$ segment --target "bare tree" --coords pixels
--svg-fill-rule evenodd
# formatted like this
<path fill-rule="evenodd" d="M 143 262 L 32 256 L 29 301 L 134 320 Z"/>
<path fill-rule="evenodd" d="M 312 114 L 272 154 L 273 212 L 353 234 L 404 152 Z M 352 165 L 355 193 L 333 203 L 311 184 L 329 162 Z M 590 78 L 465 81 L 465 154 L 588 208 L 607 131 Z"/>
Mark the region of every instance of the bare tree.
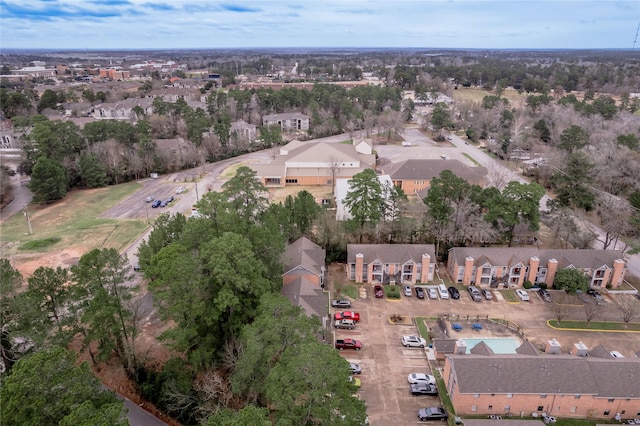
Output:
<path fill-rule="evenodd" d="M 624 236 L 629 229 L 629 221 L 632 215 L 632 209 L 629 203 L 625 200 L 610 196 L 600 196 L 598 202 L 597 211 L 600 216 L 602 229 L 605 231 L 602 238 L 597 238 L 598 241 L 602 242 L 604 250 L 607 250 L 612 243 L 615 244 L 620 236 Z"/>
<path fill-rule="evenodd" d="M 629 296 L 630 297 L 625 296 L 620 298 L 616 302 L 618 309 L 618 311 L 626 327 L 634 318 L 640 314 L 640 302 Z"/>
<path fill-rule="evenodd" d="M 566 304 L 562 303 L 555 302 L 552 306 L 554 312 L 557 320 L 559 324 L 568 314 L 568 307 Z"/>
<path fill-rule="evenodd" d="M 589 326 L 590 322 L 598 316 L 601 312 L 601 306 L 595 303 L 585 303 L 583 306 L 586 322 L 587 327 Z"/>
<path fill-rule="evenodd" d="M 488 178 L 487 186 L 494 187 L 501 191 L 502 191 L 511 180 L 509 170 L 504 167 L 500 166 L 497 162 L 492 161 L 487 169 L 487 180 Z"/>

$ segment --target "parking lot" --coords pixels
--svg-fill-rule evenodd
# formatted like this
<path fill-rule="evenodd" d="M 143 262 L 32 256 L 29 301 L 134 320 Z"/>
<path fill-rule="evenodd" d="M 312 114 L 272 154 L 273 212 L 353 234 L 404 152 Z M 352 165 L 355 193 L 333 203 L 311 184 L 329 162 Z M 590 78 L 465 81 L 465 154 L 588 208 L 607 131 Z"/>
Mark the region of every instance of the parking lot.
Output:
<path fill-rule="evenodd" d="M 337 330 L 336 338 L 352 338 L 362 341 L 363 347 L 361 351 L 345 350 L 340 353 L 347 360 L 360 364 L 362 368 L 361 380 L 362 384 L 358 394 L 367 403 L 367 411 L 371 425 L 407 424 L 430 423 L 417 421 L 416 413 L 419 408 L 431 406 L 441 406 L 439 398 L 428 396 L 412 396 L 409 391 L 408 374 L 418 372 L 431 374 L 431 368 L 438 368 L 442 366 L 427 360 L 427 351 L 419 348 L 404 348 L 401 343 L 402 335 L 419 335 L 415 320 L 406 325 L 392 324 L 389 319 L 393 314 L 408 317 L 437 317 L 448 315 L 451 321 L 445 322 L 450 337 L 519 336 L 514 331 L 486 321 L 486 317 L 510 320 L 520 325 L 525 337 L 539 348 L 543 348 L 547 340 L 555 338 L 562 344 L 562 351 L 568 353 L 574 343 L 582 341 L 590 348 L 602 343 L 607 349 L 620 351 L 626 356 L 632 356 L 633 352 L 640 350 L 639 334 L 568 331 L 554 330 L 546 325 L 546 320 L 556 318 L 551 304 L 544 301 L 534 292 L 530 292 L 530 302 L 508 302 L 500 291 L 491 291 L 494 297 L 492 301 L 473 302 L 467 291 L 461 290 L 459 300 L 419 299 L 414 295 L 397 301 L 374 298 L 372 285 L 360 286 L 360 296 L 349 309 L 360 313 L 361 319 L 355 330 Z M 607 295 L 600 319 L 617 320 L 615 304 Z M 568 302 L 568 310 L 578 318 L 584 310 L 575 296 L 563 297 L 563 302 Z M 447 337 L 435 320 L 429 323 L 436 337 Z M 460 322 L 464 328 L 460 332 L 453 331 L 449 325 L 453 322 Z M 470 324 L 479 321 L 485 325 L 482 331 L 472 330 Z M 552 297 L 560 298 L 561 292 L 552 292 Z M 433 425 L 444 423 L 432 420 Z M 341 310 L 332 308 L 332 313 Z"/>

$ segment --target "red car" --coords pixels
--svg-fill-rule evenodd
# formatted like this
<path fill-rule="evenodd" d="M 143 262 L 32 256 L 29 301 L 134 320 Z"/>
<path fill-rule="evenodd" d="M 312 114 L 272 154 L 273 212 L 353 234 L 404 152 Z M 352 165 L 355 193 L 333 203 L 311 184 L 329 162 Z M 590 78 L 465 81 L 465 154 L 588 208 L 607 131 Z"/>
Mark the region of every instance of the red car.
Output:
<path fill-rule="evenodd" d="M 341 312 L 336 312 L 335 315 L 335 320 L 350 319 L 356 321 L 356 322 L 360 320 L 360 315 L 358 312 L 348 311 L 343 311 Z"/>
<path fill-rule="evenodd" d="M 382 286 L 381 285 L 377 285 L 375 286 L 374 287 L 374 293 L 376 298 L 383 298 L 384 296 L 384 291 Z"/>

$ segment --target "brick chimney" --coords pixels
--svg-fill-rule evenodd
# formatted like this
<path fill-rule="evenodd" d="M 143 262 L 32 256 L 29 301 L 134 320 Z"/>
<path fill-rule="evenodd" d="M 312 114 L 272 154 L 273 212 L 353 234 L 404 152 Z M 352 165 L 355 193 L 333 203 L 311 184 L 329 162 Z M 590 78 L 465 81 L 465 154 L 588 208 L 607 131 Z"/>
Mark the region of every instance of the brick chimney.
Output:
<path fill-rule="evenodd" d="M 358 283 L 362 283 L 363 281 L 363 275 L 364 255 L 361 253 L 357 253 L 356 255 L 355 270 L 355 282 Z"/>
<path fill-rule="evenodd" d="M 463 279 L 462 283 L 465 285 L 470 285 L 472 278 L 472 274 L 474 263 L 474 258 L 470 256 L 469 256 L 465 258 L 464 272 Z"/>
<path fill-rule="evenodd" d="M 537 275 L 540 262 L 539 258 L 536 256 L 530 258 L 529 265 L 529 272 L 527 278 L 526 276 L 526 280 L 530 281 L 531 283 L 535 283 L 535 280 Z"/>
<path fill-rule="evenodd" d="M 422 256 L 422 260 L 420 280 L 421 283 L 426 283 L 430 281 L 429 277 L 430 263 L 430 255 L 428 254 L 423 254 Z"/>
<path fill-rule="evenodd" d="M 613 288 L 619 287 L 622 282 L 624 275 L 625 261 L 622 259 L 618 259 L 614 261 L 613 268 L 613 272 L 610 283 Z"/>
<path fill-rule="evenodd" d="M 557 260 L 552 258 L 553 259 L 549 259 L 548 264 L 547 263 L 548 270 L 546 278 L 546 283 L 547 283 L 549 287 L 553 284 L 558 267 L 558 262 Z"/>

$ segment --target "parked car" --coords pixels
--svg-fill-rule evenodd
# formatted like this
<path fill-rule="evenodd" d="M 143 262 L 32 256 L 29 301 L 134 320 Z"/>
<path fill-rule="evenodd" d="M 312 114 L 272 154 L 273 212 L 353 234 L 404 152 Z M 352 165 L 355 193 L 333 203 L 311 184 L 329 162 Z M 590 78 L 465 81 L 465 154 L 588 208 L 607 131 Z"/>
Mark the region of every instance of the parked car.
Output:
<path fill-rule="evenodd" d="M 407 335 L 402 337 L 402 345 L 406 347 L 417 347 L 424 348 L 426 345 L 426 341 L 425 339 L 418 336 L 411 335 Z"/>
<path fill-rule="evenodd" d="M 141 269 L 140 265 L 136 264 L 133 266 L 133 270 L 136 272 L 140 272 L 141 270 Z"/>
<path fill-rule="evenodd" d="M 408 379 L 409 383 L 413 384 L 418 383 L 430 384 L 435 385 L 436 383 L 435 377 L 431 375 L 423 373 L 413 373 L 408 375 Z"/>
<path fill-rule="evenodd" d="M 459 290 L 455 287 L 451 286 L 449 287 L 448 288 L 448 292 L 450 293 L 451 297 L 451 298 L 456 300 L 460 299 L 460 295 Z"/>
<path fill-rule="evenodd" d="M 491 291 L 486 289 L 482 289 L 481 292 L 483 296 L 484 296 L 486 300 L 493 300 L 493 295 Z"/>
<path fill-rule="evenodd" d="M 179 194 L 183 193 L 185 190 L 186 189 L 182 186 L 181 186 L 176 189 L 176 193 Z"/>
<path fill-rule="evenodd" d="M 595 298 L 597 304 L 603 304 L 606 302 L 605 301 L 602 295 L 598 292 L 592 289 L 590 289 L 587 291 L 587 295 L 588 294 Z"/>
<path fill-rule="evenodd" d="M 361 374 L 362 370 L 361 366 L 358 364 L 354 363 L 350 363 L 350 367 L 352 374 Z"/>
<path fill-rule="evenodd" d="M 421 287 L 415 287 L 416 295 L 418 299 L 423 299 L 425 298 L 424 289 Z"/>
<path fill-rule="evenodd" d="M 544 289 L 540 289 L 538 292 L 539 296 L 541 297 L 543 301 L 547 302 L 551 302 L 551 296 L 548 290 Z"/>
<path fill-rule="evenodd" d="M 336 320 L 334 324 L 335 328 L 338 329 L 354 329 L 356 325 L 356 321 L 349 319 L 343 319 L 341 320 Z"/>
<path fill-rule="evenodd" d="M 361 341 L 356 340 L 352 339 L 337 339 L 335 342 L 335 348 L 340 350 L 347 349 L 352 349 L 358 351 L 362 348 L 362 344 Z"/>
<path fill-rule="evenodd" d="M 162 201 L 160 207 L 165 207 L 169 205 L 174 199 L 174 197 L 173 196 L 169 196 L 166 200 Z"/>
<path fill-rule="evenodd" d="M 437 289 L 433 287 L 429 287 L 428 290 L 428 295 L 430 299 L 436 299 L 438 298 L 438 294 Z"/>
<path fill-rule="evenodd" d="M 332 307 L 337 308 L 349 308 L 351 307 L 351 303 L 349 300 L 345 299 L 335 299 L 337 300 L 332 300 L 331 305 Z"/>
<path fill-rule="evenodd" d="M 358 312 L 348 311 L 341 311 L 343 312 L 339 312 L 335 313 L 334 318 L 335 320 L 350 319 L 354 320 L 356 322 L 360 320 L 360 315 Z"/>
<path fill-rule="evenodd" d="M 156 208 L 160 206 L 161 204 L 161 200 L 157 200 L 153 201 L 153 202 L 151 206 L 152 208 Z"/>
<path fill-rule="evenodd" d="M 436 385 L 424 383 L 415 383 L 410 385 L 410 393 L 413 395 L 438 395 L 438 390 Z"/>
<path fill-rule="evenodd" d="M 404 288 L 403 289 L 405 297 L 411 297 L 412 295 L 412 291 L 411 286 L 407 285 L 406 285 L 402 287 Z"/>
<path fill-rule="evenodd" d="M 420 421 L 435 420 L 447 420 L 448 416 L 442 408 L 438 407 L 429 407 L 425 408 L 420 408 L 417 415 Z"/>
<path fill-rule="evenodd" d="M 145 202 L 149 203 L 153 201 L 154 201 L 155 198 L 152 196 L 150 196 L 146 198 L 145 201 Z"/>
<path fill-rule="evenodd" d="M 516 295 L 523 301 L 530 301 L 529 295 L 528 292 L 523 289 L 516 289 Z"/>
<path fill-rule="evenodd" d="M 468 289 L 468 291 L 471 297 L 474 302 L 481 302 L 482 298 L 481 296 L 481 292 L 474 286 L 469 286 Z"/>
<path fill-rule="evenodd" d="M 384 296 L 384 291 L 383 286 L 379 285 L 375 285 L 374 288 L 374 293 L 376 298 L 383 298 Z"/>

